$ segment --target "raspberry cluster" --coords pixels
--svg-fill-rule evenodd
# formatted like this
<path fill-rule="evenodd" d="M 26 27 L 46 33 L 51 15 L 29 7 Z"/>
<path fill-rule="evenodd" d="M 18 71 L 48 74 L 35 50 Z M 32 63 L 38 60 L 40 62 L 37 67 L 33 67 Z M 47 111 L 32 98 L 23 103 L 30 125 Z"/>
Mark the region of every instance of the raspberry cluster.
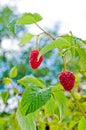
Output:
<path fill-rule="evenodd" d="M 59 80 L 61 84 L 64 88 L 65 90 L 69 91 L 74 87 L 75 79 L 75 74 L 74 76 L 73 72 L 69 71 L 62 71 L 59 75 Z M 44 55 L 42 55 L 38 60 L 38 56 L 40 51 L 36 49 L 34 51 L 33 49 L 30 53 L 29 60 L 30 65 L 32 69 L 37 69 L 41 64 L 44 58 Z"/>

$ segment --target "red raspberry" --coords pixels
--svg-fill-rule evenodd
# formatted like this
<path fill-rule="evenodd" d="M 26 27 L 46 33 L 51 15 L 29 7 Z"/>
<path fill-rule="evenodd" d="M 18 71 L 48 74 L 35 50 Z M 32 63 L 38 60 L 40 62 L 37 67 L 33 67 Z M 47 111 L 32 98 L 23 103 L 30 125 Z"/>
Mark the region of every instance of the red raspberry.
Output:
<path fill-rule="evenodd" d="M 30 65 L 33 69 L 37 69 L 40 65 L 44 58 L 43 54 L 39 59 L 38 61 L 39 50 L 32 50 L 30 53 L 29 61 Z"/>
<path fill-rule="evenodd" d="M 79 93 L 80 93 L 82 89 L 79 87 L 77 91 Z"/>
<path fill-rule="evenodd" d="M 60 83 L 61 83 L 65 90 L 70 91 L 74 86 L 75 78 L 74 74 L 70 71 L 64 71 L 60 73 L 59 76 Z"/>

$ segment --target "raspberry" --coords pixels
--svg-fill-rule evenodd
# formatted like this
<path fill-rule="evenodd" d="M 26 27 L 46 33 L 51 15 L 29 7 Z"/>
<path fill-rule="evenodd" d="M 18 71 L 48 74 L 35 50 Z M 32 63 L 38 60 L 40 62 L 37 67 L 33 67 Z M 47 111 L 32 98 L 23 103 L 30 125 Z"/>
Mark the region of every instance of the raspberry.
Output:
<path fill-rule="evenodd" d="M 74 86 L 75 81 L 75 77 L 73 73 L 70 71 L 64 71 L 60 73 L 59 76 L 59 80 L 61 84 L 64 88 L 65 90 L 70 91 Z"/>
<path fill-rule="evenodd" d="M 38 61 L 39 50 L 32 50 L 30 53 L 29 61 L 31 68 L 36 69 L 39 67 L 44 58 L 43 54 L 39 59 Z"/>
<path fill-rule="evenodd" d="M 77 91 L 79 93 L 80 93 L 82 89 L 79 87 Z"/>

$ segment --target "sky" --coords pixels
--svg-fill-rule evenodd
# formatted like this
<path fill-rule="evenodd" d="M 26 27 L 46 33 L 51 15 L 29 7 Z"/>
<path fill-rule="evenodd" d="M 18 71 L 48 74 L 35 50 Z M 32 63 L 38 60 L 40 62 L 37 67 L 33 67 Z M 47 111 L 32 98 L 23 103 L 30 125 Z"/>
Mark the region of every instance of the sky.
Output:
<path fill-rule="evenodd" d="M 70 32 L 71 31 L 76 36 L 81 38 L 85 40 L 86 38 L 86 0 L 14 0 L 16 1 L 12 0 L 0 0 L 0 5 L 2 5 L 9 4 L 13 6 L 14 4 L 15 3 L 17 7 L 18 8 L 18 12 L 22 13 L 21 14 L 25 12 L 32 12 L 30 13 L 38 12 L 43 18 L 43 20 L 39 23 L 42 27 L 46 27 L 52 29 L 54 25 L 56 22 L 60 22 L 61 24 L 59 32 L 60 35 L 65 34 Z M 36 30 L 34 27 L 32 28 L 33 32 L 38 30 Z"/>

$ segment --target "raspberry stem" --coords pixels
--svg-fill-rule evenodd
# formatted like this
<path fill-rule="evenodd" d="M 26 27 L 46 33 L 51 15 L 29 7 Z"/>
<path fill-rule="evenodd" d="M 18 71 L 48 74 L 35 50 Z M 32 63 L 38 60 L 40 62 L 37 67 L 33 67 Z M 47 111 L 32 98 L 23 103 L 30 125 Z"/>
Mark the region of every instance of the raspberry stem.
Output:
<path fill-rule="evenodd" d="M 64 63 L 64 71 L 68 71 L 67 70 L 66 58 L 65 54 L 62 55 L 62 56 Z"/>
<path fill-rule="evenodd" d="M 74 100 L 75 100 L 76 106 L 78 106 L 79 109 L 84 117 L 86 118 L 86 116 L 83 109 L 80 104 L 80 103 L 75 97 L 74 93 L 71 91 L 70 92 L 70 93 Z"/>
<path fill-rule="evenodd" d="M 39 35 L 38 37 L 37 35 L 36 42 L 36 49 L 39 49 L 38 44 Z"/>

